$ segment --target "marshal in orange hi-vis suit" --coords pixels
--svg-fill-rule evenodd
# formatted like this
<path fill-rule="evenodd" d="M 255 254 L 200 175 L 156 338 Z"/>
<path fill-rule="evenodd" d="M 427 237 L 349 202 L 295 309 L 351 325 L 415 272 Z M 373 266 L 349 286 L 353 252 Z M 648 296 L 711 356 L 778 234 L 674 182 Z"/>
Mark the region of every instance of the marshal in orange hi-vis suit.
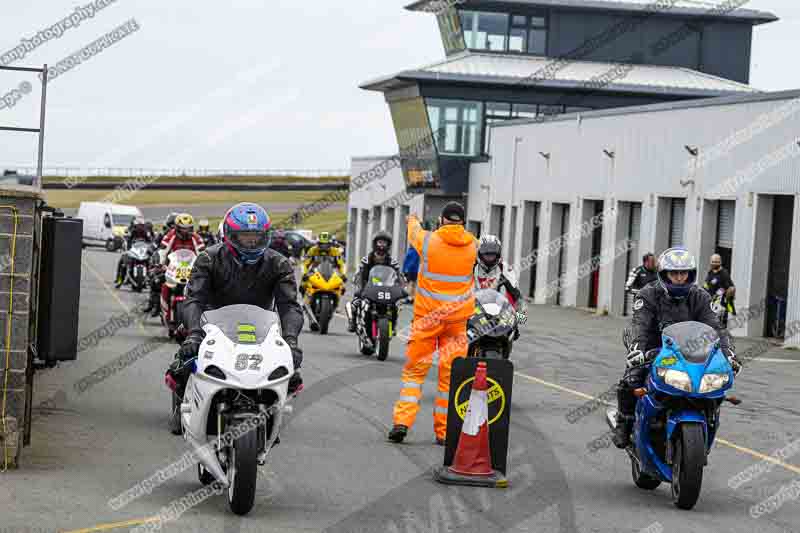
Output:
<path fill-rule="evenodd" d="M 476 261 L 477 247 L 475 237 L 464 228 L 465 212 L 461 204 L 449 203 L 442 212 L 442 226 L 435 232 L 424 231 L 416 217 L 408 217 L 408 241 L 420 254 L 420 263 L 411 334 L 407 346 L 407 361 L 403 369 L 400 396 L 394 407 L 394 427 L 388 439 L 398 442 L 402 441 L 408 428 L 412 427 L 419 409 L 423 382 L 433 362 L 433 355 L 438 349 L 438 391 L 434 407 L 434 425 L 437 441 L 445 440 L 451 367 L 453 359 L 466 356 L 467 350 L 466 324 L 474 309 L 473 283 L 472 272 Z"/>

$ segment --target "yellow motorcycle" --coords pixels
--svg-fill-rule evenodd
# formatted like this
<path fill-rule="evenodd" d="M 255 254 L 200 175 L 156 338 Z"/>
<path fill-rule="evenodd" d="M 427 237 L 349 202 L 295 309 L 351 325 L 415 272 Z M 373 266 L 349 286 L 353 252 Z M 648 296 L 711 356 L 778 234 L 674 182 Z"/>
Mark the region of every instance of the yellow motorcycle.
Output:
<path fill-rule="evenodd" d="M 342 296 L 344 295 L 346 278 L 337 267 L 337 259 L 333 257 L 321 257 L 318 264 L 313 267 L 306 275 L 303 283 L 304 291 L 304 309 L 309 317 L 311 331 L 318 331 L 323 335 L 328 333 L 329 324 Z"/>

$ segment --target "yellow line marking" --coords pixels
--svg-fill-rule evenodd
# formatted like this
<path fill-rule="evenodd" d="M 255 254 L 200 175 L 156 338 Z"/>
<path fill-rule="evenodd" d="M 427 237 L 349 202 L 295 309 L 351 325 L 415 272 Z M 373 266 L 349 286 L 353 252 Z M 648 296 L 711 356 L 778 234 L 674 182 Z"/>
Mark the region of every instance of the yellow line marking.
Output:
<path fill-rule="evenodd" d="M 82 261 L 83 263 L 93 275 L 98 280 L 109 295 L 124 309 L 126 313 L 132 313 L 128 307 L 111 288 L 88 260 L 84 258 Z M 139 327 L 142 331 L 146 331 L 141 320 L 138 323 Z"/>
<path fill-rule="evenodd" d="M 133 526 L 141 525 L 146 523 L 155 522 L 159 520 L 158 516 L 141 519 L 135 519 L 121 522 L 101 524 L 87 528 L 67 531 L 63 531 L 60 533 L 89 533 L 101 531 L 106 531 L 119 528 Z"/>
<path fill-rule="evenodd" d="M 766 461 L 782 467 L 797 474 L 800 474 L 800 467 L 795 466 L 784 462 L 771 456 L 763 454 L 745 447 L 740 446 L 721 438 L 717 438 L 716 441 L 738 451 L 751 455 L 764 461 Z"/>
<path fill-rule="evenodd" d="M 793 473 L 800 474 L 800 467 L 781 461 L 776 458 L 746 447 L 738 445 L 723 438 L 717 437 L 715 440 L 721 444 L 730 448 L 764 461 L 766 461 L 781 467 Z M 520 372 L 515 372 L 515 374 L 528 380 L 556 390 L 564 392 L 589 400 L 598 400 L 609 406 L 613 406 L 613 404 L 590 395 L 537 378 Z"/>

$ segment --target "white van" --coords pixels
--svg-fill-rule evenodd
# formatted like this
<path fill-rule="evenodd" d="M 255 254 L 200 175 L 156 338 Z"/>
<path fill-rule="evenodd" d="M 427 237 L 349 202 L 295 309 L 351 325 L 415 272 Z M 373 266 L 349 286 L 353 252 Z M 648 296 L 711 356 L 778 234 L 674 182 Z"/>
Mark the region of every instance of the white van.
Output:
<path fill-rule="evenodd" d="M 137 207 L 117 204 L 96 202 L 81 202 L 77 217 L 83 220 L 83 245 L 96 245 L 105 246 L 108 251 L 116 251 L 120 246 L 125 232 L 134 218 L 143 216 L 141 212 Z"/>

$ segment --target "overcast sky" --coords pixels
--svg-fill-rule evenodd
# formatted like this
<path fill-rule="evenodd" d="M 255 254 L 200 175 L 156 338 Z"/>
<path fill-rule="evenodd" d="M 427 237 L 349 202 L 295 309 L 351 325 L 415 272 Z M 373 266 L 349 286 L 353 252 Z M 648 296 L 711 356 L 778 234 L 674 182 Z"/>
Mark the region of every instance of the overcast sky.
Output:
<path fill-rule="evenodd" d="M 402 10 L 408 0 L 310 0 L 230 0 L 223 2 L 176 0 L 119 0 L 27 54 L 16 66 L 52 65 L 133 18 L 140 28 L 54 80 L 49 86 L 45 165 L 171 168 L 348 168 L 351 155 L 393 154 L 397 147 L 388 110 L 381 93 L 360 90 L 357 85 L 372 78 L 441 60 L 444 55 L 434 15 Z M 800 3 L 796 0 L 750 0 L 749 7 L 774 12 L 781 21 L 755 28 L 751 84 L 762 90 L 800 89 L 800 73 L 796 56 L 800 39 Z M 75 6 L 88 4 L 89 0 L 59 2 L 52 0 L 30 0 L 5 3 L 0 20 L 0 55 L 74 12 Z M 35 76 L 0 71 L 0 97 L 28 79 L 35 89 L 10 109 L 0 109 L 0 124 L 25 127 L 38 126 L 39 83 Z M 36 146 L 33 134 L 0 132 L 0 165 L 34 165 Z"/>

